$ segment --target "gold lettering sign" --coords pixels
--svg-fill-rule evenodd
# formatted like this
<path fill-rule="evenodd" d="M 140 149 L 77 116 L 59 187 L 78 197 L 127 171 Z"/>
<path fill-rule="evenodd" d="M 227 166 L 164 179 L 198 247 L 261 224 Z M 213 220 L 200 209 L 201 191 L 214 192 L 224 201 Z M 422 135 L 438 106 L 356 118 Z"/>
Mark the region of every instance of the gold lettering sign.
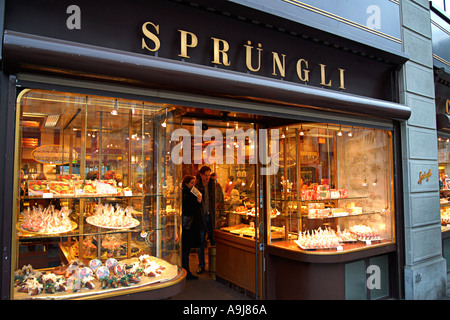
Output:
<path fill-rule="evenodd" d="M 447 99 L 446 102 L 446 114 L 450 114 L 450 99 Z"/>
<path fill-rule="evenodd" d="M 160 29 L 160 25 L 149 22 L 145 22 L 141 28 L 143 36 L 141 39 L 142 45 L 142 50 L 146 50 L 151 52 L 155 52 L 159 50 L 161 46 L 161 40 L 159 39 Z M 230 52 L 231 46 L 225 39 L 210 37 L 207 41 L 212 41 L 212 46 L 213 50 L 211 63 L 216 65 L 231 66 L 232 62 L 230 58 L 232 56 Z M 261 71 L 261 62 L 263 53 L 262 44 L 258 43 L 254 46 L 249 39 L 243 46 L 245 53 L 245 66 L 248 72 L 252 72 L 256 73 Z M 192 57 L 188 53 L 189 49 L 194 50 L 198 45 L 200 41 L 196 35 L 189 31 L 178 29 L 180 46 L 178 56 L 184 59 L 189 59 Z M 333 71 L 327 71 L 327 65 L 320 63 L 317 65 L 320 75 L 320 85 L 324 87 L 330 87 L 339 80 L 339 90 L 345 90 L 345 69 L 341 68 L 337 68 L 338 72 L 338 79 L 331 79 L 326 77 L 337 73 Z M 274 51 L 269 53 L 272 57 L 271 75 L 286 78 L 288 62 L 287 64 L 287 56 Z M 308 84 L 310 80 L 310 74 L 311 70 L 307 59 L 300 57 L 295 57 L 296 61 L 294 73 L 302 83 Z M 447 113 L 449 113 L 450 105 L 450 101 L 447 99 Z"/>
<path fill-rule="evenodd" d="M 418 184 L 422 184 L 422 182 L 425 178 L 427 183 L 428 181 L 429 183 L 429 178 L 432 176 L 431 169 L 427 170 L 429 171 L 423 173 L 421 170 L 419 173 L 419 177 Z"/>

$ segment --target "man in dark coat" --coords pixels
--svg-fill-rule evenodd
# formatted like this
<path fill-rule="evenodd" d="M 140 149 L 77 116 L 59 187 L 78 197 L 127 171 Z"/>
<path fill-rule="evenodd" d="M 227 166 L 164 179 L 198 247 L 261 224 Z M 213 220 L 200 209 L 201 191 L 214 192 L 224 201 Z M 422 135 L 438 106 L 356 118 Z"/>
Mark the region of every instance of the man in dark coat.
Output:
<path fill-rule="evenodd" d="M 202 244 L 201 236 L 203 228 L 204 230 L 201 214 L 202 198 L 201 194 L 196 196 L 191 192 L 196 180 L 194 176 L 188 176 L 183 179 L 182 186 L 182 266 L 187 272 L 187 279 L 191 280 L 199 278 L 191 274 L 189 267 L 189 255 L 191 248 L 199 248 Z"/>
<path fill-rule="evenodd" d="M 204 166 L 199 170 L 195 187 L 202 193 L 202 208 L 201 212 L 205 228 L 202 231 L 202 244 L 199 249 L 198 253 L 199 263 L 199 267 L 196 273 L 200 274 L 205 271 L 205 261 L 204 252 L 206 241 L 206 234 L 208 234 L 208 238 L 211 245 L 215 245 L 213 234 L 213 230 L 215 225 L 215 182 L 211 179 L 211 170 L 208 166 Z"/>

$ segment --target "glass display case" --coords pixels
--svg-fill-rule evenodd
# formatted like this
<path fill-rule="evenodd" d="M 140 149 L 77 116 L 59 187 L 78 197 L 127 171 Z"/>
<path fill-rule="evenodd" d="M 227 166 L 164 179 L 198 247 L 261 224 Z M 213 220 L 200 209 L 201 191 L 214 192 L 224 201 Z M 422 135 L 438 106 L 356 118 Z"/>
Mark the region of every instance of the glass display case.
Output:
<path fill-rule="evenodd" d="M 280 138 L 277 174 L 268 176 L 268 223 L 270 235 L 269 242 L 273 245 L 311 253 L 326 254 L 352 251 L 395 242 L 394 227 L 392 156 L 392 142 L 391 131 L 322 123 L 306 123 L 279 128 Z"/>
<path fill-rule="evenodd" d="M 174 165 L 170 158 L 170 133 L 181 125 L 181 111 L 169 105 L 109 97 L 30 89 L 24 89 L 17 98 L 16 165 L 16 205 L 13 214 L 15 225 L 13 252 L 14 285 L 12 299 L 82 298 L 104 293 L 115 294 L 135 287 L 150 290 L 153 283 L 169 282 L 179 276 L 181 263 L 180 231 L 180 191 L 181 167 Z"/>
<path fill-rule="evenodd" d="M 450 158 L 449 160 L 450 152 L 450 139 L 443 137 L 438 137 L 438 150 L 439 172 L 440 203 L 441 224 L 441 228 L 442 232 L 450 230 L 450 204 L 449 200 L 450 196 Z"/>

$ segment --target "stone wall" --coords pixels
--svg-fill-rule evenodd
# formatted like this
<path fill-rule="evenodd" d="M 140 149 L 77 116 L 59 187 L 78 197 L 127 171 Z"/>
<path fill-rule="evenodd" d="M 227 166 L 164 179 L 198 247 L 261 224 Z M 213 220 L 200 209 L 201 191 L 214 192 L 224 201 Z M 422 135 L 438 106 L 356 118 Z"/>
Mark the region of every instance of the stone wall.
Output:
<path fill-rule="evenodd" d="M 430 15 L 428 0 L 401 0 L 402 37 L 404 51 L 409 55 L 410 59 L 402 68 L 399 75 L 400 89 L 400 102 L 410 107 L 412 111 L 411 118 L 401 126 L 401 141 L 403 165 L 405 243 L 405 267 L 404 271 L 405 291 L 405 299 L 438 299 L 446 293 L 446 263 L 442 256 L 442 249 L 439 202 L 438 162 L 433 70 Z M 419 184 L 419 174 L 431 170 L 432 177 L 428 181 L 424 180 Z"/>

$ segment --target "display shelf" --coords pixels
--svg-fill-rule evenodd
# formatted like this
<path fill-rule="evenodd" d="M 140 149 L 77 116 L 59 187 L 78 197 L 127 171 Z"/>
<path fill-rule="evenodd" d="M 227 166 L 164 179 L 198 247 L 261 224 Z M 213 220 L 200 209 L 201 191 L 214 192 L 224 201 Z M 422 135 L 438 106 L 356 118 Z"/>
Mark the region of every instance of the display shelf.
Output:
<path fill-rule="evenodd" d="M 349 218 L 367 215 L 373 215 L 382 213 L 379 211 L 373 211 L 375 212 L 364 212 L 359 214 L 355 214 L 337 215 L 333 216 L 317 217 L 309 217 L 308 215 L 304 214 L 302 214 L 302 219 L 314 220 L 321 219 L 319 220 L 326 219 L 345 218 Z"/>
<path fill-rule="evenodd" d="M 167 130 L 174 130 L 181 125 L 181 109 L 164 104 L 148 104 L 148 102 L 99 96 L 32 89 L 25 89 L 17 100 L 19 131 L 16 178 L 18 187 L 15 193 L 15 208 L 13 212 L 14 239 L 12 269 L 19 273 L 23 266 L 32 265 L 39 271 L 54 266 L 62 267 L 73 262 L 86 264 L 93 259 L 103 260 L 112 257 L 123 263 L 140 255 L 149 255 L 177 269 L 181 259 L 180 240 L 181 228 L 177 221 L 181 217 L 180 202 L 178 195 L 181 173 L 168 158 L 158 156 L 167 153 L 170 144 L 168 132 L 160 125 L 167 122 Z M 77 299 L 119 296 L 131 292 L 124 287 L 90 291 L 83 287 L 81 292 L 64 293 L 62 298 Z M 57 122 L 51 126 L 28 127 L 31 113 L 39 116 L 32 119 L 43 124 L 49 116 L 59 115 Z M 30 147 L 19 142 L 31 132 L 39 136 L 39 145 Z M 31 298 L 16 291 L 12 294 L 15 299 Z M 39 294 L 38 298 L 51 299 L 60 297 Z M 154 286 L 147 281 L 142 281 L 143 287 Z M 184 273 L 180 268 L 173 276 L 179 276 Z"/>
<path fill-rule="evenodd" d="M 275 242 L 270 245 L 271 248 L 276 248 L 286 250 L 292 253 L 300 253 L 306 256 L 336 256 L 350 254 L 354 254 L 362 251 L 368 249 L 375 249 L 381 252 L 385 252 L 385 250 L 380 248 L 384 248 L 388 251 L 390 251 L 396 246 L 393 242 L 389 240 L 380 240 L 373 242 L 369 244 L 365 242 L 361 241 L 352 242 L 348 243 L 341 243 L 342 249 L 338 249 L 334 248 L 330 249 L 303 249 L 298 246 L 298 244 L 291 240 L 285 241 L 279 241 Z M 318 261 L 326 262 L 326 259 L 321 260 L 317 260 L 313 257 L 311 261 L 320 262 Z M 300 259 L 306 261 L 310 258 L 306 258 L 304 259 Z"/>

